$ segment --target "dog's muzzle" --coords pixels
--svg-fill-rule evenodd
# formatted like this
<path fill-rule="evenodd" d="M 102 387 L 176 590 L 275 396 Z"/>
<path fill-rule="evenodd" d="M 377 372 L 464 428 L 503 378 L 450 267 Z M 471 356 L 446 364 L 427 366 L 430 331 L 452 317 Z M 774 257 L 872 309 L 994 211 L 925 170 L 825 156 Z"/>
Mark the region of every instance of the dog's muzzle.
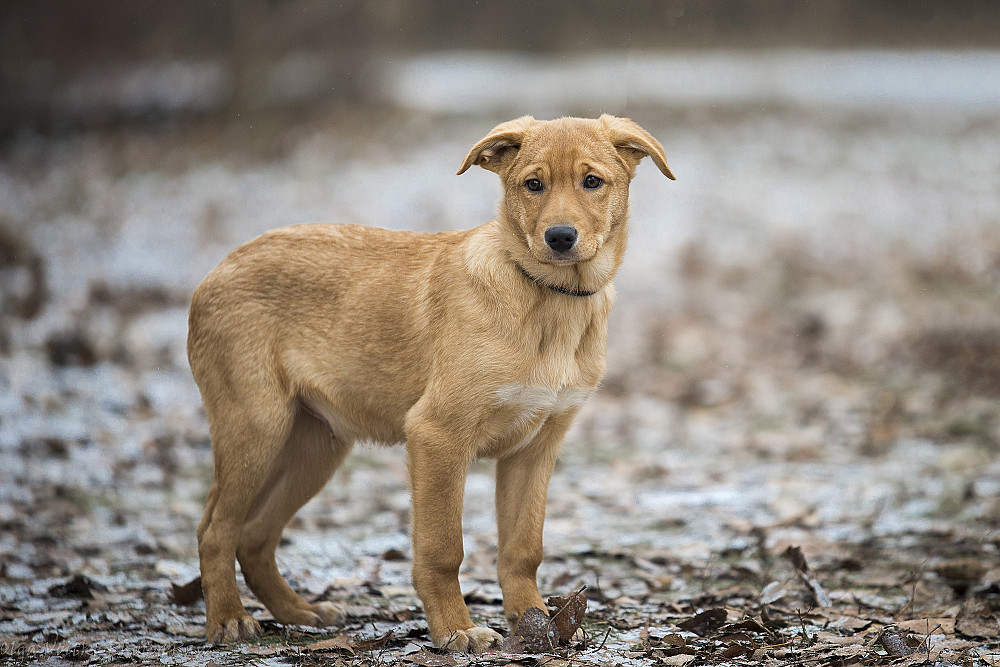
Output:
<path fill-rule="evenodd" d="M 544 234 L 544 239 L 547 246 L 553 251 L 557 253 L 566 253 L 574 247 L 578 239 L 578 235 L 577 231 L 574 227 L 566 225 L 560 225 L 548 228 Z"/>

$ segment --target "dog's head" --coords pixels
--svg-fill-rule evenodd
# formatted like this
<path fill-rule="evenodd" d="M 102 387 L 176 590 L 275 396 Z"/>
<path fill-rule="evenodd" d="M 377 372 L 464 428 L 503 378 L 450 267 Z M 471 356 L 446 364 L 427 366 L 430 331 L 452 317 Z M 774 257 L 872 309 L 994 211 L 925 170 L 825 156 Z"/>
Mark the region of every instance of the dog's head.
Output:
<path fill-rule="evenodd" d="M 627 217 L 629 184 L 641 159 L 648 155 L 664 175 L 671 179 L 675 178 L 666 161 L 663 149 L 657 140 L 631 120 L 603 115 L 598 119 L 563 118 L 550 121 L 539 121 L 527 116 L 499 125 L 473 147 L 462 164 L 459 175 L 475 164 L 497 173 L 503 181 L 504 195 L 500 210 L 501 220 L 517 230 L 533 266 L 579 265 L 594 261 L 610 241 L 616 238 L 613 273 L 624 249 L 623 227 Z"/>

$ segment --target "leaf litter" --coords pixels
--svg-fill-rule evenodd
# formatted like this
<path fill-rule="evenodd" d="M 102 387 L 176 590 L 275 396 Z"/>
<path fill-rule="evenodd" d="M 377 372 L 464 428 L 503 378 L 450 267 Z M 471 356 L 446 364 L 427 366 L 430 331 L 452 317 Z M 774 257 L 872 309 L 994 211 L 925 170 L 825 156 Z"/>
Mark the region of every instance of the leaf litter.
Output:
<path fill-rule="evenodd" d="M 430 645 L 419 600 L 410 584 L 405 458 L 398 450 L 362 449 L 291 524 L 279 549 L 279 568 L 308 600 L 333 600 L 349 610 L 344 626 L 325 630 L 278 626 L 244 587 L 244 602 L 267 632 L 259 642 L 223 648 L 205 645 L 194 535 L 212 467 L 207 430 L 184 357 L 185 305 L 195 283 L 228 249 L 268 227 L 344 212 L 365 223 L 362 184 L 430 172 L 453 157 L 454 147 L 430 130 L 408 126 L 401 173 L 350 149 L 362 134 L 329 129 L 367 120 L 319 117 L 302 121 L 313 134 L 266 159 L 192 151 L 212 128 L 182 125 L 155 137 L 135 128 L 109 137 L 97 129 L 69 139 L 25 139 L 5 148 L 0 178 L 7 202 L 0 212 L 0 251 L 0 606 L 0 659 L 16 663 L 440 665 L 1000 665 L 1000 411 L 995 404 L 1000 205 L 992 188 L 1000 130 L 995 119 L 916 117 L 904 129 L 888 119 L 818 116 L 793 110 L 683 118 L 652 131 L 680 155 L 703 155 L 705 173 L 725 174 L 736 164 L 785 184 L 781 208 L 759 215 L 760 195 L 694 183 L 676 200 L 636 193 L 632 225 L 651 242 L 634 245 L 618 284 L 605 386 L 583 409 L 551 483 L 540 584 L 550 608 L 501 650 L 474 657 L 442 653 Z M 475 621 L 507 633 L 497 584 L 490 466 L 476 464 L 466 494 L 466 559 L 460 576 Z M 440 206 L 428 203 L 428 182 L 408 176 L 396 194 L 404 227 L 467 227 L 472 212 L 489 217 L 495 192 L 492 180 L 474 181 Z M 760 146 L 819 146 L 844 176 L 834 180 L 792 150 L 741 150 L 749 136 Z M 171 169 L 135 166 L 130 159 L 151 143 L 160 143 Z M 940 208 L 960 218 L 939 238 L 922 214 Z M 315 187 L 319 203 L 304 205 L 302 173 L 345 188 Z M 811 216 L 838 237 L 810 229 L 787 233 L 790 218 Z M 669 239 L 652 234 L 676 216 L 691 228 Z M 853 174 L 899 195 L 889 205 Z M 826 193 L 806 205 L 788 192 Z M 851 235 L 879 225 L 888 238 Z M 922 220 L 921 234 L 891 224 Z M 909 159 L 922 149 L 935 159 Z"/>

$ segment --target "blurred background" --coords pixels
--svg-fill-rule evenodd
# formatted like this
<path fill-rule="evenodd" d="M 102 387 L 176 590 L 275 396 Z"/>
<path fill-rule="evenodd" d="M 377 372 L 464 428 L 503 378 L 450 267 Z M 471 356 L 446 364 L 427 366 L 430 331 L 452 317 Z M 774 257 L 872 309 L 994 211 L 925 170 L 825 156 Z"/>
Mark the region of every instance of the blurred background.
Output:
<path fill-rule="evenodd" d="M 26 127 L 49 132 L 126 121 L 163 122 L 167 117 L 242 112 L 281 107 L 313 107 L 317 104 L 429 106 L 461 113 L 479 110 L 500 98 L 502 110 L 527 104 L 507 92 L 547 89 L 551 111 L 564 111 L 567 105 L 626 105 L 631 97 L 681 106 L 692 93 L 681 89 L 649 91 L 635 71 L 649 72 L 658 56 L 694 57 L 708 50 L 740 51 L 753 56 L 773 50 L 945 50 L 996 49 L 1000 15 L 994 3 L 972 0 L 944 3 L 925 1 L 906 2 L 741 0 L 548 3 L 516 2 L 493 3 L 396 0 L 375 3 L 310 0 L 183 1 L 173 2 L 110 0 L 104 2 L 61 0 L 43 3 L 15 0 L 4 4 L 0 47 L 4 136 Z M 762 96 L 796 96 L 841 82 L 814 69 L 814 77 L 785 81 L 772 74 Z M 695 83 L 698 91 L 731 100 L 757 81 L 746 81 L 727 92 L 733 80 L 689 82 L 676 72 L 668 83 Z M 399 81 L 429 66 L 426 55 L 451 53 L 453 60 L 435 60 L 438 86 L 423 90 L 424 79 Z M 574 65 L 592 72 L 585 92 L 567 84 Z M 539 77 L 521 77 L 533 68 L 546 73 L 560 65 L 563 86 Z M 460 79 L 449 97 L 449 74 L 490 79 L 471 89 L 471 83 Z M 922 85 L 914 77 L 891 85 L 890 95 Z M 628 65 L 637 56 L 644 66 Z M 739 67 L 727 76 L 740 79 Z"/>
<path fill-rule="evenodd" d="M 172 561 L 148 576 L 167 576 L 195 563 L 193 533 L 211 469 L 207 430 L 185 357 L 186 309 L 192 288 L 230 249 L 271 227 L 318 220 L 431 231 L 471 227 L 491 219 L 499 192 L 495 176 L 482 170 L 454 176 L 468 148 L 497 123 L 528 112 L 538 118 L 609 113 L 632 117 L 661 140 L 678 181 L 670 183 L 646 163 L 633 183 L 630 251 L 618 279 L 605 386 L 583 411 L 555 480 L 547 540 L 566 550 L 621 544 L 670 549 L 670 559 L 709 558 L 767 526 L 769 548 L 812 539 L 818 553 L 880 537 L 975 531 L 995 561 L 1000 491 L 1000 5 L 989 1 L 901 2 L 771 0 L 512 2 L 254 0 L 157 2 L 141 0 L 7 0 L 0 9 L 0 520 L 17 538 L 0 543 L 9 581 L 81 570 L 105 574 Z M 290 549 L 316 556 L 315 567 L 351 570 L 366 553 L 407 547 L 402 453 L 368 449 L 347 469 L 379 498 L 375 514 L 337 483 L 304 511 Z M 470 482 L 468 516 L 490 548 L 490 476 L 477 467 Z M 342 534 L 315 535 L 330 518 Z"/>

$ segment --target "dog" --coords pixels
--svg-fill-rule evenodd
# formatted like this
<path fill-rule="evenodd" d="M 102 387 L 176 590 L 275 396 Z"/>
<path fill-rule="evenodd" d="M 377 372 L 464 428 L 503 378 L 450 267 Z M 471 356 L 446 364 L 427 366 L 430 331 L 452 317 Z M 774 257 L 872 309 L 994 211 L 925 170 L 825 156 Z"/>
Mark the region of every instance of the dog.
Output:
<path fill-rule="evenodd" d="M 260 636 L 260 625 L 243 607 L 237 590 L 235 564 L 238 560 L 246 583 L 279 623 L 326 627 L 345 618 L 341 608 L 330 602 L 307 603 L 285 582 L 274 561 L 283 528 L 298 509 L 323 488 L 356 442 L 405 443 L 412 500 L 412 580 L 426 613 L 430 637 L 437 646 L 476 653 L 503 639 L 495 630 L 472 623 L 457 578 L 463 558 L 462 513 L 464 484 L 470 462 L 481 457 L 495 458 L 498 571 L 505 615 L 513 630 L 527 608 L 546 609 L 537 587 L 547 487 L 561 442 L 582 402 L 595 391 L 604 374 L 608 315 L 615 295 L 612 281 L 625 253 L 629 187 L 639 161 L 648 156 L 665 176 L 674 179 L 659 142 L 632 120 L 603 115 L 598 119 L 563 118 L 542 122 L 526 116 L 497 126 L 468 152 L 457 174 L 477 165 L 499 174 L 504 188 L 496 219 L 473 229 L 429 234 L 350 225 L 298 225 L 272 230 L 236 249 L 209 273 L 193 294 L 189 318 L 188 357 L 209 421 L 215 473 L 197 533 L 209 642 L 231 642 Z"/>

